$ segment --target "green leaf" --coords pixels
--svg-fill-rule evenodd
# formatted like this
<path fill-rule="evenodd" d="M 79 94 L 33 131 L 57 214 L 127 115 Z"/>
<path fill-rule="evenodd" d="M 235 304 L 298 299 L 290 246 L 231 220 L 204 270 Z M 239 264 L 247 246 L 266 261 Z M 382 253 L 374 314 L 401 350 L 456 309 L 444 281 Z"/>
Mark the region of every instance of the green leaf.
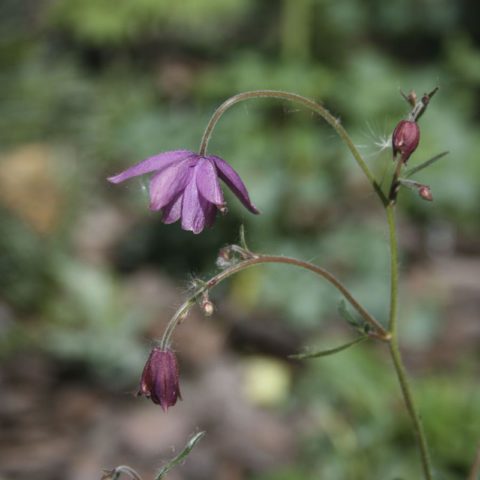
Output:
<path fill-rule="evenodd" d="M 205 431 L 201 431 L 194 435 L 187 443 L 184 449 L 176 456 L 160 469 L 154 478 L 154 480 L 159 480 L 165 476 L 168 472 L 184 460 L 190 453 L 200 439 L 205 435 Z"/>
<path fill-rule="evenodd" d="M 341 299 L 338 305 L 338 311 L 339 313 L 349 324 L 357 329 L 361 329 L 362 327 L 362 323 L 360 322 L 348 311 L 347 306 L 345 300 Z"/>
<path fill-rule="evenodd" d="M 128 475 L 131 479 L 136 480 L 142 480 L 139 474 L 135 470 L 130 467 L 125 465 L 121 465 L 112 470 L 104 470 L 104 474 L 102 475 L 101 480 L 118 480 L 122 474 Z"/>
<path fill-rule="evenodd" d="M 294 359 L 304 359 L 321 357 L 331 355 L 337 353 L 350 347 L 354 345 L 362 342 L 369 338 L 367 335 L 365 335 L 355 339 L 352 341 L 337 347 L 330 349 L 313 352 L 307 352 L 291 355 L 288 357 Z"/>
<path fill-rule="evenodd" d="M 404 175 L 405 177 L 409 177 L 420 171 L 425 168 L 431 165 L 448 154 L 450 152 L 446 151 L 445 151 L 433 157 L 417 166 L 410 169 L 406 171 Z"/>

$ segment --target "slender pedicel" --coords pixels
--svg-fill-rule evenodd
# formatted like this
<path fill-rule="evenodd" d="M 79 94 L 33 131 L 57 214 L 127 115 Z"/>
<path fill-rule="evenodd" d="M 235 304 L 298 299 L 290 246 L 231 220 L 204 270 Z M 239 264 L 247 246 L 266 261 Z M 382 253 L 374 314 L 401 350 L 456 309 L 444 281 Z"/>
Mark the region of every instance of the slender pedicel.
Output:
<path fill-rule="evenodd" d="M 332 126 L 337 133 L 350 150 L 357 163 L 373 187 L 380 200 L 385 207 L 388 203 L 388 200 L 374 176 L 365 161 L 348 134 L 337 119 L 330 112 L 317 102 L 297 94 L 278 90 L 256 90 L 246 92 L 233 96 L 228 99 L 218 107 L 210 119 L 204 132 L 201 142 L 199 152 L 200 155 L 205 155 L 210 138 L 217 123 L 223 114 L 232 106 L 242 101 L 254 98 L 276 98 L 300 104 L 320 115 L 328 124 Z"/>
<path fill-rule="evenodd" d="M 345 286 L 328 271 L 314 264 L 288 257 L 268 255 L 260 255 L 254 254 L 251 258 L 239 262 L 229 267 L 210 279 L 194 292 L 180 307 L 170 321 L 165 331 L 160 346 L 167 349 L 170 344 L 172 334 L 178 324 L 185 316 L 196 301 L 205 291 L 214 287 L 227 278 L 240 271 L 258 265 L 270 263 L 287 264 L 308 270 L 324 278 L 335 287 L 361 316 L 364 320 L 374 328 L 373 337 L 386 341 L 390 340 L 390 334 L 353 296 Z"/>

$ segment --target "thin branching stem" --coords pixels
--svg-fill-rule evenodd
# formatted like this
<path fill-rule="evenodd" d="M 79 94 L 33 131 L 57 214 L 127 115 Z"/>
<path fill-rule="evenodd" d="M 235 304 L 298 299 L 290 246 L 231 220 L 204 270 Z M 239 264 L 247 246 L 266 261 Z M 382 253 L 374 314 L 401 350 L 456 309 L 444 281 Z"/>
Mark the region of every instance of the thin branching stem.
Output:
<path fill-rule="evenodd" d="M 357 301 L 346 287 L 332 274 L 326 270 L 314 264 L 293 258 L 289 257 L 269 255 L 252 255 L 252 257 L 241 261 L 229 267 L 202 284 L 180 307 L 170 321 L 165 331 L 161 344 L 162 348 L 167 348 L 170 343 L 171 337 L 176 327 L 182 320 L 201 295 L 206 291 L 214 287 L 224 280 L 237 273 L 246 269 L 259 265 L 272 263 L 281 264 L 287 264 L 308 270 L 324 278 L 335 287 L 361 316 L 364 320 L 374 328 L 371 336 L 383 340 L 388 341 L 390 335 L 382 325 Z"/>

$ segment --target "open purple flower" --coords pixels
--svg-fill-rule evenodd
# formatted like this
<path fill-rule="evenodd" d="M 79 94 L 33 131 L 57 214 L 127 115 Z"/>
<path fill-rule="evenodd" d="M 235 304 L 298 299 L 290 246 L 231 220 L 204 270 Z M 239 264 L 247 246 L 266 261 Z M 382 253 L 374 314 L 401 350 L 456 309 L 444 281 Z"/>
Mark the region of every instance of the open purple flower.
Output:
<path fill-rule="evenodd" d="M 248 192 L 238 173 L 226 162 L 217 156 L 201 156 L 191 151 L 185 150 L 175 150 L 161 153 L 145 160 L 108 179 L 111 183 L 119 183 L 132 177 L 154 172 L 150 182 L 150 209 L 156 211 L 162 210 L 162 221 L 167 224 L 173 223 L 180 219 L 182 228 L 191 231 L 196 234 L 200 233 L 204 228 L 212 225 L 215 219 L 217 210 L 226 213 L 226 206 L 219 182 L 219 177 L 239 199 L 248 210 L 256 214 L 260 213 L 250 200 Z"/>

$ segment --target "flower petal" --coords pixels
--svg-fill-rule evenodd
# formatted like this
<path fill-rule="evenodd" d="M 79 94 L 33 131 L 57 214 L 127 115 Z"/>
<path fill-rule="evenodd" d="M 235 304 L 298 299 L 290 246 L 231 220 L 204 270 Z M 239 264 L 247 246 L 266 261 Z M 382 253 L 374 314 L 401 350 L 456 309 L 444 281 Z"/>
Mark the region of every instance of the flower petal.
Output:
<path fill-rule="evenodd" d="M 223 206 L 225 202 L 224 201 L 223 193 L 219 184 L 217 170 L 211 160 L 207 158 L 201 158 L 196 166 L 195 165 L 197 187 L 201 196 L 209 202 L 218 206 Z"/>
<path fill-rule="evenodd" d="M 173 151 L 167 151 L 146 159 L 116 175 L 106 178 L 112 183 L 120 183 L 130 178 L 152 172 L 156 170 L 162 170 L 177 162 L 178 162 L 196 154 L 188 150 L 175 150 Z"/>
<path fill-rule="evenodd" d="M 175 222 L 180 219 L 182 210 L 183 197 L 183 193 L 180 193 L 178 196 L 163 207 L 163 212 L 162 221 L 166 224 L 170 224 Z"/>
<path fill-rule="evenodd" d="M 204 214 L 205 220 L 205 226 L 207 227 L 211 227 L 216 219 L 217 211 L 218 210 L 215 204 L 211 203 L 200 197 L 200 201 L 202 209 Z"/>
<path fill-rule="evenodd" d="M 208 223 L 212 221 L 211 215 L 212 215 L 208 208 L 211 204 L 200 196 L 198 191 L 196 179 L 196 171 L 193 175 L 185 189 L 183 197 L 182 212 L 182 220 L 181 224 L 183 229 L 191 231 L 196 234 L 200 233 Z"/>
<path fill-rule="evenodd" d="M 193 160 L 185 160 L 181 162 L 173 164 L 155 175 L 150 182 L 150 209 L 155 211 L 159 210 L 168 204 L 184 190 L 192 175 L 192 169 L 190 168 L 193 164 Z"/>
<path fill-rule="evenodd" d="M 247 209 L 253 213 L 257 214 L 260 212 L 251 201 L 247 190 L 243 182 L 238 174 L 229 164 L 219 157 L 215 156 L 206 157 L 213 161 L 218 170 L 218 174 L 219 176 L 231 190 L 243 204 Z"/>

